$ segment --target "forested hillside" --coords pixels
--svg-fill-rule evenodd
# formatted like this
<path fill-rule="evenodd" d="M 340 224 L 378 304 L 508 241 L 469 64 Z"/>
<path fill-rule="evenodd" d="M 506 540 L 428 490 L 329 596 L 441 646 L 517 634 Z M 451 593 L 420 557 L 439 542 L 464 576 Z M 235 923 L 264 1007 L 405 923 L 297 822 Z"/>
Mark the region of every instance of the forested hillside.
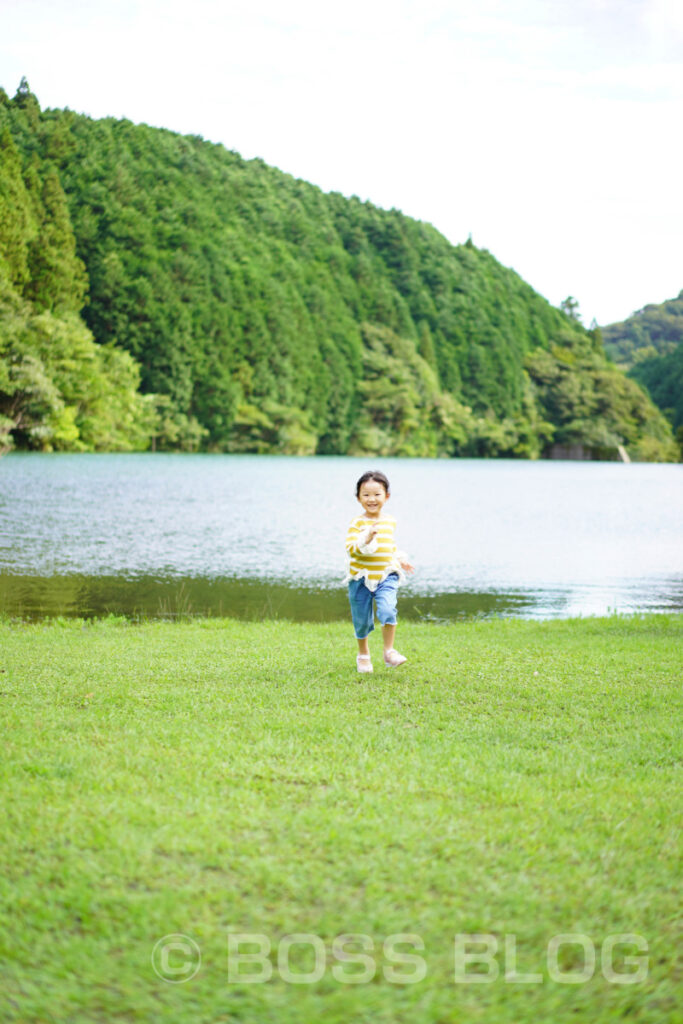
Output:
<path fill-rule="evenodd" d="M 646 388 L 654 401 L 672 423 L 680 440 L 683 441 L 683 341 L 667 354 L 662 356 L 654 356 L 638 361 L 629 372 L 630 376 Z"/>
<path fill-rule="evenodd" d="M 602 329 L 606 350 L 615 362 L 629 366 L 640 358 L 670 354 L 683 340 L 683 289 L 677 297 L 658 304 L 649 304 L 636 312 L 624 321 L 608 325 Z"/>
<path fill-rule="evenodd" d="M 7 117 L 7 98 L 0 90 L 0 454 L 13 447 L 52 450 L 130 450 L 146 448 L 156 419 L 153 403 L 139 392 L 140 369 L 128 353 L 111 342 L 97 345 L 79 315 L 87 292 L 87 270 L 76 254 L 76 244 L 57 164 L 36 146 L 40 117 L 35 99 L 25 90 L 14 99 L 12 120 Z M 9 128 L 14 123 L 25 126 L 24 142 L 33 142 L 20 153 Z"/>
<path fill-rule="evenodd" d="M 678 432 L 679 439 L 683 433 L 683 290 L 677 297 L 658 304 L 649 304 L 622 322 L 609 325 L 603 329 L 606 349 L 615 361 L 628 371 L 628 375 L 644 387 Z"/>
<path fill-rule="evenodd" d="M 552 307 L 515 274 L 470 242 L 454 247 L 431 226 L 313 186 L 201 139 L 112 119 L 96 121 L 69 111 L 42 111 L 25 82 L 13 100 L 0 92 L 2 242 L 0 262 L 0 405 L 8 445 L 50 448 L 158 447 L 226 451 L 539 456 L 553 444 L 581 443 L 606 458 L 623 443 L 635 458 L 665 459 L 677 457 L 669 426 L 640 388 L 606 359 L 599 330 L 586 331 L 574 317 Z"/>

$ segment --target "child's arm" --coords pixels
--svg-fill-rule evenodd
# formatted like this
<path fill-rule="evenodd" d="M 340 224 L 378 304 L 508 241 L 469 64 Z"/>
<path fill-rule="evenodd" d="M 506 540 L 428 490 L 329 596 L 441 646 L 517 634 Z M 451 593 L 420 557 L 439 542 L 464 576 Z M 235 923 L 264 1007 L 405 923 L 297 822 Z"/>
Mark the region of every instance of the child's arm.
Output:
<path fill-rule="evenodd" d="M 377 533 L 377 526 L 372 525 L 361 531 L 353 522 L 348 530 L 346 542 L 346 550 L 349 555 L 363 555 L 372 554 L 376 552 L 378 546 Z"/>
<path fill-rule="evenodd" d="M 408 557 L 406 553 L 402 551 L 397 551 L 395 556 L 402 570 L 408 573 L 413 573 L 415 570 L 413 565 L 409 562 Z"/>

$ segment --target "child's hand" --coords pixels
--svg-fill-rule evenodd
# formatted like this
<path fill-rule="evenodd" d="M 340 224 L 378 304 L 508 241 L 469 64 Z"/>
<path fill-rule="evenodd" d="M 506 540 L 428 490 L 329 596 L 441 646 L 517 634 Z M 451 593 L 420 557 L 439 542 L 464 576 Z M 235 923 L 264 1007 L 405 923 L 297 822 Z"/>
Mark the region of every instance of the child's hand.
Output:
<path fill-rule="evenodd" d="M 368 544 L 374 539 L 377 534 L 378 530 L 377 526 L 371 526 L 368 530 L 366 534 L 366 538 L 365 543 Z"/>
<path fill-rule="evenodd" d="M 411 574 L 415 571 L 414 566 L 410 563 L 406 561 L 400 561 L 399 563 L 402 569 L 407 573 Z"/>

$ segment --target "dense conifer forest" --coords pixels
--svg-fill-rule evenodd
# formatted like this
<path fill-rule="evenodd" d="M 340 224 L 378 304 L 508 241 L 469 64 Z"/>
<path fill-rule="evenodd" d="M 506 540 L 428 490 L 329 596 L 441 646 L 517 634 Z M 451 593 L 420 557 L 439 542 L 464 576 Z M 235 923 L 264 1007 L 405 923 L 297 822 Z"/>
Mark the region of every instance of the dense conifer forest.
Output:
<path fill-rule="evenodd" d="M 581 444 L 598 457 L 611 457 L 620 444 L 635 458 L 661 460 L 679 457 L 668 423 L 640 386 L 607 358 L 599 329 L 585 330 L 571 301 L 556 310 L 517 275 L 471 242 L 454 247 L 432 226 L 339 194 L 330 193 L 196 137 L 114 119 L 94 120 L 67 110 L 43 110 L 24 80 L 12 100 L 0 89 L 0 446 L 49 450 L 121 450 L 164 449 L 254 452 L 539 457 L 556 445 Z"/>

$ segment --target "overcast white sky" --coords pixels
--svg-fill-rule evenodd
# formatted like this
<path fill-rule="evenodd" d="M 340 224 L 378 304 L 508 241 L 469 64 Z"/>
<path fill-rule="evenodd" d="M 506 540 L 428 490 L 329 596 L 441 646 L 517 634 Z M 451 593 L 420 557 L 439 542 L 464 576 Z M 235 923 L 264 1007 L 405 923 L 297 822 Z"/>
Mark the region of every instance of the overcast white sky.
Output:
<path fill-rule="evenodd" d="M 455 244 L 471 237 L 557 306 L 570 293 L 578 299 L 585 322 L 612 323 L 646 304 L 675 296 L 683 287 L 683 203 L 681 197 L 683 98 L 683 1 L 667 0 L 349 0 L 336 4 L 305 0 L 0 0 L 0 84 L 12 96 L 24 74 L 43 107 L 65 107 L 97 117 L 116 116 L 205 137 L 247 157 L 257 156 L 299 178 L 431 222 Z"/>

